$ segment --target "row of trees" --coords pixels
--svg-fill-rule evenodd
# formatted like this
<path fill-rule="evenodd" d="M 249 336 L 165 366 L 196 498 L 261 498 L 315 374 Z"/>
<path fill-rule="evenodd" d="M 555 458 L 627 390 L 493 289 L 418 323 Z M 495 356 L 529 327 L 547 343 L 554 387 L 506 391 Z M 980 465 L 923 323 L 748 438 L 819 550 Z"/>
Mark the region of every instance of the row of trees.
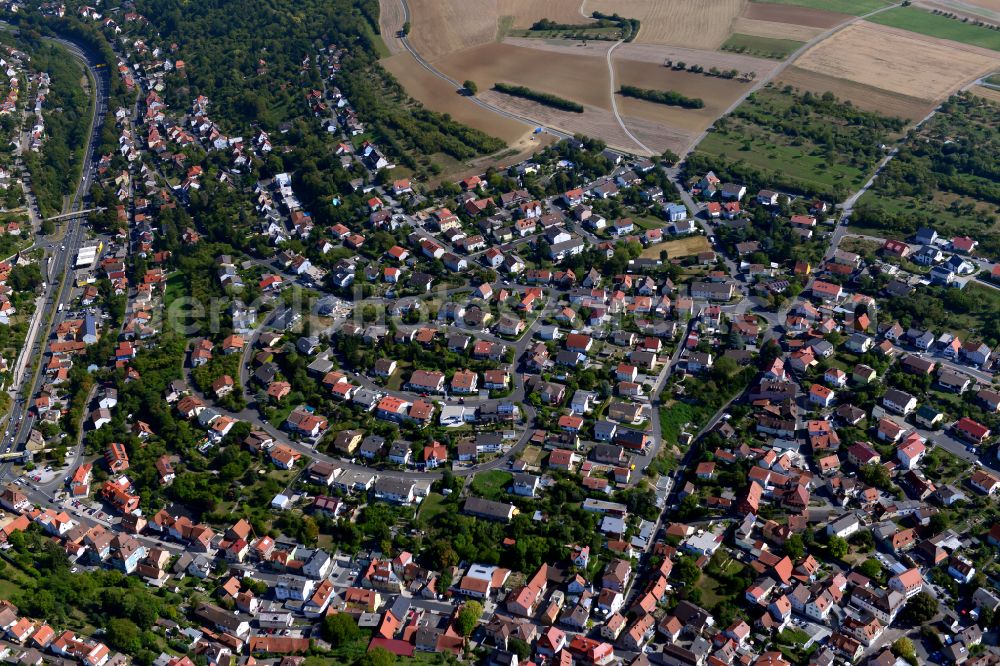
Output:
<path fill-rule="evenodd" d="M 661 104 L 680 107 L 690 109 L 699 109 L 704 107 L 704 101 L 700 98 L 692 98 L 675 91 L 664 91 L 649 89 L 628 85 L 624 85 L 619 89 L 622 95 Z"/>
<path fill-rule="evenodd" d="M 583 113 L 584 107 L 579 103 L 547 93 L 531 89 L 524 86 L 516 86 L 500 82 L 496 82 L 492 89 L 502 93 L 536 102 L 540 104 L 561 110 L 579 113 Z"/>

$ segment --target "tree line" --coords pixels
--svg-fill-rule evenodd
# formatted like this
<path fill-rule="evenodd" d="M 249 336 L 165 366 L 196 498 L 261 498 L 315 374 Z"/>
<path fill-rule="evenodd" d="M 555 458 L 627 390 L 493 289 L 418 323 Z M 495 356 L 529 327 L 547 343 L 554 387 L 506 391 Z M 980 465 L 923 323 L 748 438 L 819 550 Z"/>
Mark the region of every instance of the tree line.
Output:
<path fill-rule="evenodd" d="M 495 82 L 493 89 L 502 93 L 536 102 L 556 109 L 578 113 L 583 113 L 584 107 L 580 104 L 570 100 L 522 86 L 518 86 L 507 84 L 500 82 Z"/>
<path fill-rule="evenodd" d="M 699 109 L 704 107 L 704 99 L 688 97 L 676 91 L 664 91 L 642 88 L 630 85 L 621 85 L 620 92 L 622 95 L 656 103 L 690 109 Z"/>

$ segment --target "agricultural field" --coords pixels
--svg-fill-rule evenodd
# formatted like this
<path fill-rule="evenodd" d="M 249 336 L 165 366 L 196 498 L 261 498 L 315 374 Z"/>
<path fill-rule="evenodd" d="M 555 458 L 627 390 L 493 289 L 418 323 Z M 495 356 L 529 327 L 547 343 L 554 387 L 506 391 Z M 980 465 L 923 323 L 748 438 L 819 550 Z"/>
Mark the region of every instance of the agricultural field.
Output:
<path fill-rule="evenodd" d="M 585 24 L 590 22 L 589 13 L 594 10 L 579 0 L 546 0 L 542 2 L 535 0 L 496 0 L 498 17 L 512 17 L 512 28 L 528 28 L 534 23 L 542 19 L 547 19 L 562 24 Z"/>
<path fill-rule="evenodd" d="M 1000 89 L 983 86 L 974 86 L 971 90 L 974 94 L 978 96 L 996 103 L 1000 103 Z"/>
<path fill-rule="evenodd" d="M 770 3 L 787 5 L 806 8 L 836 12 L 858 16 L 883 8 L 893 3 L 888 0 L 770 0 Z"/>
<path fill-rule="evenodd" d="M 726 43 L 740 35 L 802 42 L 806 42 L 825 32 L 823 28 L 795 24 L 744 18 L 739 21 L 736 26 L 737 31 Z"/>
<path fill-rule="evenodd" d="M 860 22 L 844 29 L 818 44 L 799 57 L 795 63 L 796 68 L 825 77 L 829 77 L 903 96 L 926 100 L 932 103 L 944 99 L 967 82 L 995 69 L 997 60 L 992 52 L 976 47 L 937 39 L 867 22 Z M 852 102 L 865 103 L 864 95 L 851 94 L 844 97 Z M 822 93 L 822 85 L 809 85 L 800 79 L 801 87 Z"/>
<path fill-rule="evenodd" d="M 916 5 L 924 8 L 946 12 L 968 17 L 974 19 L 985 19 L 989 21 L 1000 21 L 1000 1 L 996 0 L 917 0 Z"/>
<path fill-rule="evenodd" d="M 864 112 L 838 102 L 833 95 L 816 96 L 796 94 L 786 89 L 768 87 L 754 94 L 730 115 L 720 120 L 699 145 L 690 162 L 697 172 L 709 167 L 730 174 L 730 178 L 747 182 L 751 190 L 770 181 L 781 188 L 838 200 L 863 184 L 882 153 L 878 146 L 898 136 L 904 125 L 903 121 Z"/>
<path fill-rule="evenodd" d="M 979 241 L 978 254 L 1000 260 L 1000 175 L 993 157 L 1000 149 L 1000 131 L 995 123 L 1000 106 L 973 94 L 963 94 L 952 99 L 901 148 L 897 157 L 889 163 L 872 188 L 861 200 L 852 224 L 862 230 L 875 230 L 892 237 L 904 237 L 923 225 L 931 225 L 943 236 L 968 235 Z"/>
<path fill-rule="evenodd" d="M 851 14 L 825 9 L 834 3 L 822 3 L 823 8 L 813 8 L 782 3 L 778 2 L 752 2 L 747 6 L 742 15 L 742 19 L 783 23 L 825 29 L 832 28 L 852 18 Z"/>
<path fill-rule="evenodd" d="M 397 54 L 406 50 L 397 35 L 403 28 L 405 18 L 401 0 L 379 0 L 379 29 L 380 35 L 390 54 Z"/>
<path fill-rule="evenodd" d="M 906 30 L 927 36 L 945 39 L 993 50 L 1000 50 L 1000 31 L 935 14 L 920 8 L 910 6 L 891 9 L 870 18 L 872 22 Z"/>
<path fill-rule="evenodd" d="M 585 5 L 586 13 L 597 11 L 608 14 L 617 13 L 621 16 L 638 19 L 641 25 L 636 42 L 643 44 L 664 44 L 697 48 L 716 49 L 730 36 L 731 26 L 746 6 L 748 0 L 674 0 L 667 2 L 660 0 L 586 0 Z"/>
<path fill-rule="evenodd" d="M 721 47 L 723 50 L 732 51 L 763 57 L 783 60 L 793 53 L 803 45 L 802 41 L 738 33 L 733 33 Z"/>
<path fill-rule="evenodd" d="M 497 0 L 408 0 L 411 20 L 411 30 L 409 38 L 415 49 L 425 58 L 432 61 L 440 57 L 462 49 L 495 41 L 497 33 Z"/>
<path fill-rule="evenodd" d="M 701 132 L 746 91 L 751 84 L 670 69 L 659 64 L 620 60 L 615 58 L 615 81 L 619 86 L 629 85 L 650 89 L 678 92 L 688 97 L 703 99 L 705 106 L 700 109 L 688 109 L 666 106 L 637 99 L 619 96 L 618 105 L 620 111 L 624 116 L 642 118 L 692 132 Z"/>
<path fill-rule="evenodd" d="M 650 44 L 640 44 L 633 42 L 623 44 L 616 49 L 613 55 L 615 61 L 659 64 L 684 62 L 687 66 L 698 65 L 707 71 L 714 67 L 722 71 L 734 69 L 742 74 L 749 73 L 756 78 L 764 77 L 779 65 L 775 61 L 748 55 L 712 50 Z M 506 38 L 503 43 L 542 51 L 573 55 L 587 55 L 595 57 L 604 58 L 608 48 L 607 43 L 589 42 L 585 45 L 581 42 L 568 42 L 564 40 L 533 40 L 514 38 Z"/>
<path fill-rule="evenodd" d="M 802 92 L 809 91 L 819 94 L 826 92 L 830 92 L 840 99 L 848 100 L 857 107 L 864 110 L 876 112 L 889 116 L 903 118 L 915 121 L 922 118 L 935 107 L 934 101 L 888 91 L 884 89 L 814 72 L 792 66 L 785 69 L 775 83 L 776 86 L 790 86 Z"/>
<path fill-rule="evenodd" d="M 489 112 L 478 106 L 467 97 L 462 95 L 448 83 L 425 69 L 408 53 L 401 53 L 381 61 L 382 66 L 400 81 L 404 82 L 408 93 L 429 108 L 442 113 L 447 113 L 458 121 L 504 140 L 511 148 L 516 148 L 521 144 L 529 141 L 530 133 L 533 128 L 517 121 Z"/>
<path fill-rule="evenodd" d="M 603 58 L 551 53 L 541 57 L 535 50 L 499 43 L 490 43 L 442 58 L 434 64 L 454 80 L 463 81 L 468 79 L 477 83 L 480 90 L 486 90 L 497 82 L 526 86 L 532 89 L 548 93 L 586 105 L 608 108 L 610 104 L 610 94 L 607 65 Z"/>

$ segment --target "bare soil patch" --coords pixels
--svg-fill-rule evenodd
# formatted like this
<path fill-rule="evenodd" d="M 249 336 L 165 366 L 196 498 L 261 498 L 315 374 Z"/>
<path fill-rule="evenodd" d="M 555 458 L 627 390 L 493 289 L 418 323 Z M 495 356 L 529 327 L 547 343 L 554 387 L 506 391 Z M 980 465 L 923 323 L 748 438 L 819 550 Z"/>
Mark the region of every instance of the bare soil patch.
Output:
<path fill-rule="evenodd" d="M 750 2 L 743 12 L 743 18 L 775 22 L 787 23 L 826 29 L 831 28 L 855 17 L 842 13 L 791 5 L 755 2 Z"/>
<path fill-rule="evenodd" d="M 732 31 L 732 24 L 743 11 L 749 0 L 588 0 L 584 10 L 588 12 L 598 11 L 609 14 L 617 13 L 621 16 L 640 19 L 641 26 L 636 42 L 674 45 L 712 49 L 717 48 L 728 38 Z"/>
<path fill-rule="evenodd" d="M 444 57 L 434 64 L 456 81 L 473 80 L 481 90 L 486 90 L 496 82 L 510 83 L 549 93 L 587 105 L 610 109 L 610 97 L 607 65 L 603 55 L 611 45 L 606 42 L 600 57 L 594 56 L 548 53 L 542 56 L 536 50 L 514 46 L 504 43 L 490 43 Z"/>
<path fill-rule="evenodd" d="M 737 33 L 761 37 L 792 40 L 806 42 L 823 33 L 825 29 L 809 26 L 744 18 L 738 21 L 736 27 Z"/>
<path fill-rule="evenodd" d="M 382 65 L 405 86 L 408 93 L 431 110 L 449 114 L 458 121 L 502 139 L 514 148 L 525 145 L 533 128 L 515 120 L 504 117 L 478 106 L 469 98 L 459 94 L 453 87 L 424 68 L 408 53 L 401 53 L 381 61 Z"/>
<path fill-rule="evenodd" d="M 969 81 L 996 68 L 997 62 L 996 53 L 981 48 L 938 39 L 866 22 L 860 22 L 844 29 L 818 44 L 797 59 L 796 66 L 802 69 L 902 95 L 934 101 L 943 99 Z"/>
<path fill-rule="evenodd" d="M 778 87 L 789 85 L 803 91 L 811 91 L 817 93 L 831 92 L 842 100 L 848 100 L 861 109 L 878 112 L 888 116 L 902 117 L 913 121 L 921 119 L 934 108 L 936 102 L 891 92 L 886 90 L 792 66 L 783 71 L 780 76 L 773 84 Z"/>

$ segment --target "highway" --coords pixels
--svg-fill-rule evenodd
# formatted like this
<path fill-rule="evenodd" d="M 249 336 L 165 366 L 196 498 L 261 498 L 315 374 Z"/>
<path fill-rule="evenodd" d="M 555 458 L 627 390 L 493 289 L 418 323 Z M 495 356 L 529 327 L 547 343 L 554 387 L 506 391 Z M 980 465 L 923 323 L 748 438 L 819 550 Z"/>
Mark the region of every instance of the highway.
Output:
<path fill-rule="evenodd" d="M 84 239 L 84 212 L 94 173 L 93 158 L 101 133 L 101 126 L 108 109 L 108 68 L 98 68 L 99 62 L 73 42 L 57 38 L 45 38 L 62 46 L 88 69 L 95 84 L 95 103 L 89 139 L 83 155 L 80 181 L 63 215 L 77 213 L 67 218 L 65 232 L 61 238 L 51 237 L 36 243 L 51 259 L 51 280 L 46 280 L 40 307 L 35 314 L 42 325 L 34 327 L 38 334 L 29 337 L 25 345 L 30 349 L 30 366 L 19 384 L 10 388 L 13 402 L 7 426 L 0 439 L 0 452 L 17 451 L 24 446 L 35 418 L 29 411 L 31 399 L 40 388 L 44 377 L 40 365 L 50 333 L 62 318 L 58 305 L 70 302 L 73 287 L 72 270 L 76 250 Z M 12 463 L 0 465 L 0 482 L 10 475 Z"/>

